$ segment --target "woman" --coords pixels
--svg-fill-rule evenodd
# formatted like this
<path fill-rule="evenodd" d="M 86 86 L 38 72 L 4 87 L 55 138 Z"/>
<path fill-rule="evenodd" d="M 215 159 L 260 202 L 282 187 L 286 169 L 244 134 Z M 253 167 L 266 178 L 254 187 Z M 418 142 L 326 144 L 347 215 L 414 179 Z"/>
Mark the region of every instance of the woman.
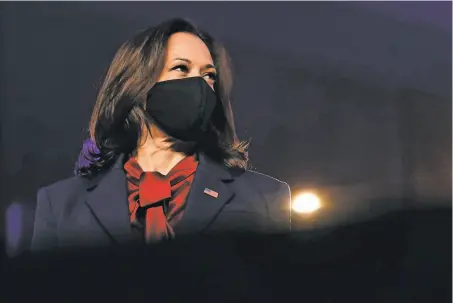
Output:
<path fill-rule="evenodd" d="M 122 244 L 136 241 L 152 243 L 175 238 L 180 235 L 237 231 L 256 232 L 282 232 L 290 229 L 290 191 L 288 185 L 270 177 L 247 170 L 247 143 L 238 141 L 235 131 L 230 103 L 232 81 L 227 52 L 207 34 L 197 29 L 193 24 L 181 19 L 174 19 L 143 31 L 124 43 L 116 53 L 99 93 L 90 122 L 90 135 L 95 147 L 86 157 L 90 164 L 78 167 L 76 177 L 61 181 L 39 190 L 32 245 L 34 250 L 73 245 L 95 245 Z"/>

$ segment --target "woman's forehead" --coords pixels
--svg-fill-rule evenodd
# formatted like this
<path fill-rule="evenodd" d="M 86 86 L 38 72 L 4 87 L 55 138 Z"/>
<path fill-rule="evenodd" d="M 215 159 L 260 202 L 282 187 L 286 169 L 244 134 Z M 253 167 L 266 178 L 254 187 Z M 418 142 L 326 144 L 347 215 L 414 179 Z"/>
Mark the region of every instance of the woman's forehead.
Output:
<path fill-rule="evenodd" d="M 198 37 L 190 33 L 181 32 L 173 34 L 169 39 L 167 44 L 166 55 L 167 60 L 172 61 L 176 59 L 185 59 L 190 60 L 193 64 L 197 64 L 204 65 L 213 63 L 212 57 L 208 48 L 204 42 Z"/>

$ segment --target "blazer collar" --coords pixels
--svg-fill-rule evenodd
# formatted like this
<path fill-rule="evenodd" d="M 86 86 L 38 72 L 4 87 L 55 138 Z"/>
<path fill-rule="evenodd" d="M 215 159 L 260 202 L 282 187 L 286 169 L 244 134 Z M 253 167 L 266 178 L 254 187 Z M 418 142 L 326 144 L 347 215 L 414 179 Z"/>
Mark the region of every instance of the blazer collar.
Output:
<path fill-rule="evenodd" d="M 234 193 L 230 185 L 234 181 L 234 177 L 231 171 L 224 166 L 211 160 L 204 154 L 200 153 L 198 156 L 199 160 L 199 164 L 187 200 L 187 202 L 183 217 L 175 228 L 175 232 L 177 236 L 183 234 L 196 234 L 204 231 L 214 221 L 216 217 L 226 204 L 234 197 Z"/>
<path fill-rule="evenodd" d="M 197 170 L 197 174 L 201 170 L 208 173 L 213 177 L 225 182 L 234 181 L 234 172 L 230 170 L 222 165 L 215 162 L 203 153 L 199 153 L 197 156 L 199 163 Z M 104 178 L 113 173 L 114 174 L 116 170 L 120 170 L 124 172 L 124 164 L 126 160 L 126 154 L 120 154 L 110 169 L 91 178 L 86 180 L 86 189 L 90 191 L 97 187 Z"/>
<path fill-rule="evenodd" d="M 132 240 L 132 231 L 130 226 L 129 211 L 127 200 L 127 189 L 126 176 L 122 166 L 124 159 L 124 155 L 120 155 L 112 167 L 104 173 L 98 175 L 91 179 L 87 179 L 86 188 L 87 192 L 86 203 L 90 209 L 92 214 L 98 223 L 111 239 L 114 242 L 121 244 Z"/>
<path fill-rule="evenodd" d="M 187 200 L 187 205 L 182 218 L 175 229 L 176 235 L 201 232 L 210 225 L 218 214 L 229 201 L 233 198 L 234 194 L 229 184 L 234 181 L 234 176 L 230 170 L 224 166 L 213 161 L 201 152 L 198 156 L 199 164 Z M 86 202 L 98 222 L 104 230 L 113 240 L 119 243 L 130 240 L 131 233 L 129 213 L 127 198 L 127 184 L 126 175 L 123 168 L 125 160 L 125 155 L 121 154 L 109 170 L 91 179 L 87 180 L 86 185 L 87 195 Z"/>

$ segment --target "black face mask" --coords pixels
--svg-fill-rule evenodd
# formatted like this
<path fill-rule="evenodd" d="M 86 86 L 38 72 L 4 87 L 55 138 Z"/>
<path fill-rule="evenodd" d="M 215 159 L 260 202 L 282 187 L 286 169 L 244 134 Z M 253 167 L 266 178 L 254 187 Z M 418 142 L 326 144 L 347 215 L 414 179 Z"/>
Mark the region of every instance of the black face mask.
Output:
<path fill-rule="evenodd" d="M 146 112 L 153 118 L 157 125 L 171 137 L 184 141 L 197 141 L 207 130 L 217 102 L 217 95 L 202 77 L 191 77 L 182 79 L 165 81 L 156 83 L 147 94 Z"/>

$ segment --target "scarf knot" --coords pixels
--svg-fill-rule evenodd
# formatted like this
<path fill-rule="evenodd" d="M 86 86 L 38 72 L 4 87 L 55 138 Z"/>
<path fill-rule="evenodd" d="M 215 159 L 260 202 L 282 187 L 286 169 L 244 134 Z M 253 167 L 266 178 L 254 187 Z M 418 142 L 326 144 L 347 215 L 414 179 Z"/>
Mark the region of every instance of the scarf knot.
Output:
<path fill-rule="evenodd" d="M 134 157 L 132 157 L 125 163 L 124 168 L 127 177 L 128 197 L 130 217 L 132 225 L 144 231 L 145 241 L 149 243 L 167 239 L 172 239 L 174 236 L 174 227 L 181 218 L 186 204 L 186 200 L 198 165 L 194 155 L 185 158 L 175 165 L 167 175 L 163 175 L 158 172 L 144 172 Z"/>

